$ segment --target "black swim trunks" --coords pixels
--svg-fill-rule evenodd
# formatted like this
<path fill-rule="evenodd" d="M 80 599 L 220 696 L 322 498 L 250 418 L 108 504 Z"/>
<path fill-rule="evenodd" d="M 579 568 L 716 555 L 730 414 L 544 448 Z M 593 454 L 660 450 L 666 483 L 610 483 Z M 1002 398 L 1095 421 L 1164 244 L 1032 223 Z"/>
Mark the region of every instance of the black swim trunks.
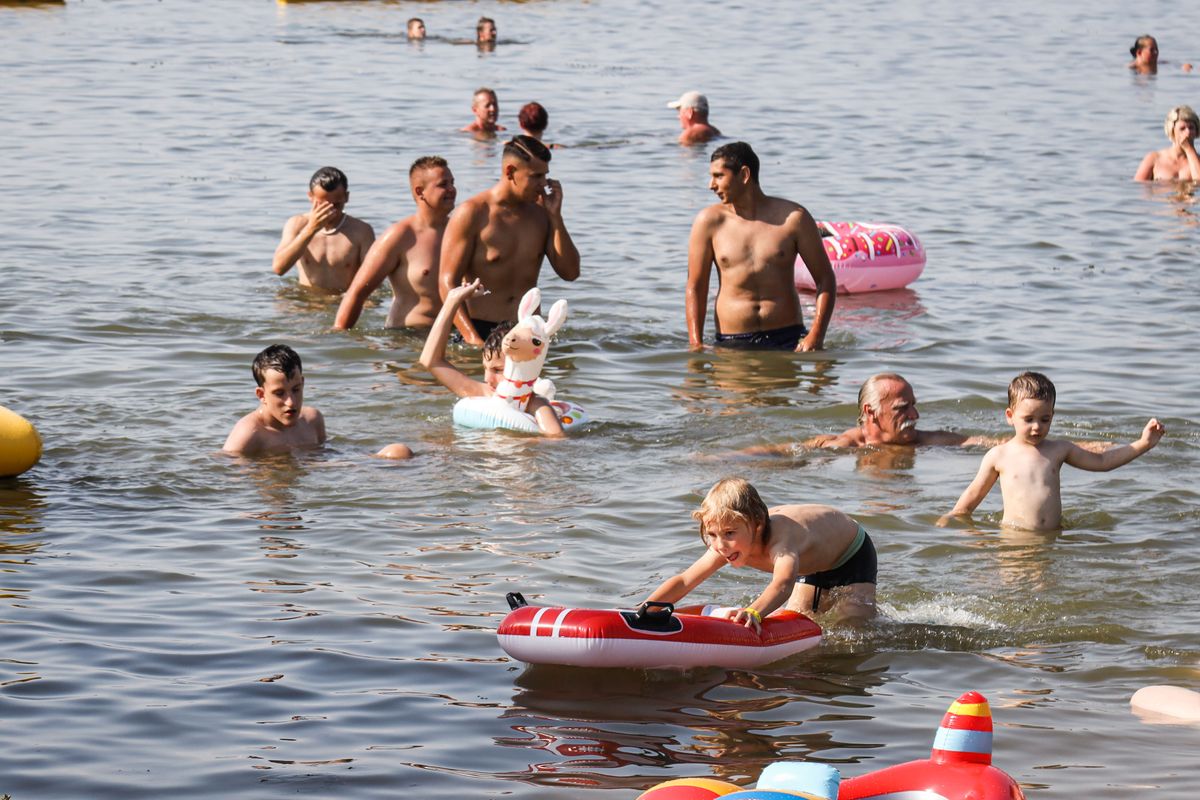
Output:
<path fill-rule="evenodd" d="M 503 323 L 471 318 L 471 322 L 479 336 L 486 342 L 489 335 L 496 327 Z M 463 341 L 461 333 L 456 329 L 452 331 L 449 341 L 457 344 Z"/>
<path fill-rule="evenodd" d="M 829 570 L 802 576 L 798 579 L 798 583 L 805 583 L 816 587 L 813 600 L 812 610 L 817 611 L 823 589 L 827 589 L 859 583 L 875 584 L 877 580 L 877 556 L 872 540 L 860 524 L 856 537 L 835 566 Z"/>
<path fill-rule="evenodd" d="M 801 340 L 807 335 L 808 331 L 802 323 L 781 328 L 765 331 L 731 334 L 716 333 L 714 343 L 718 347 L 753 350 L 795 350 Z"/>

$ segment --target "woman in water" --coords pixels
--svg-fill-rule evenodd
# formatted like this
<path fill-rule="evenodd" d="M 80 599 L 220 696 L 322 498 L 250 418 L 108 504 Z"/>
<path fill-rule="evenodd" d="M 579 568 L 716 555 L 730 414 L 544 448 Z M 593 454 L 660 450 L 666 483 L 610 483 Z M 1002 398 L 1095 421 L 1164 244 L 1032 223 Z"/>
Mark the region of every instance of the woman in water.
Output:
<path fill-rule="evenodd" d="M 1143 181 L 1183 180 L 1200 181 L 1200 159 L 1197 155 L 1194 142 L 1200 129 L 1200 119 L 1190 106 L 1176 106 L 1168 113 L 1164 125 L 1166 136 L 1172 143 L 1169 147 L 1146 154 L 1134 176 L 1134 180 Z"/>

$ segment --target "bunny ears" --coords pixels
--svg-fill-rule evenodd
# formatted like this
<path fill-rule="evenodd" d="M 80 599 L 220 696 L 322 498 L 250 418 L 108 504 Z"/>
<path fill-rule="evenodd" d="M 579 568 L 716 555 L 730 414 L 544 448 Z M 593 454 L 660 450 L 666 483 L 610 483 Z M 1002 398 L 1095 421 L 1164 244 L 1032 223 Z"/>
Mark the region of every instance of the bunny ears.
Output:
<path fill-rule="evenodd" d="M 543 338 L 552 336 L 562 327 L 567 315 L 567 302 L 564 298 L 557 301 L 552 305 L 548 316 L 545 320 L 534 312 L 539 308 L 541 301 L 540 289 L 533 287 L 525 294 L 520 302 L 518 309 L 518 324 L 528 324 L 535 333 Z"/>

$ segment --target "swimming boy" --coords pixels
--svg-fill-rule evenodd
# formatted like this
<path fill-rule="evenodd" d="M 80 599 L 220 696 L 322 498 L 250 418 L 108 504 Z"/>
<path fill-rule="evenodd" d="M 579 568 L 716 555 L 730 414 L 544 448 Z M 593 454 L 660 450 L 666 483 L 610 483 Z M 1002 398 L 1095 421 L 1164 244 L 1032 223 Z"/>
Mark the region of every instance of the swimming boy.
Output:
<path fill-rule="evenodd" d="M 520 300 L 530 288 L 537 286 L 542 262 L 546 258 L 561 279 L 574 282 L 580 275 L 580 256 L 566 228 L 562 213 L 563 197 L 561 183 L 547 178 L 552 153 L 544 144 L 529 136 L 518 135 L 503 146 L 500 180 L 491 188 L 465 201 L 449 220 L 442 246 L 439 285 L 444 302 L 453 288 L 479 278 L 491 292 L 472 295 L 453 321 L 467 344 L 479 347 L 499 322 L 515 320 Z"/>
<path fill-rule="evenodd" d="M 943 526 L 950 517 L 970 514 L 988 494 L 996 480 L 1000 480 L 1004 508 L 1002 525 L 1033 530 L 1054 530 L 1061 527 L 1060 471 L 1064 463 L 1089 471 L 1109 471 L 1129 462 L 1156 446 L 1166 429 L 1155 418 L 1148 421 L 1138 441 L 1096 453 L 1068 441 L 1047 439 L 1054 413 L 1056 396 L 1055 387 L 1046 376 L 1035 372 L 1025 372 L 1013 379 L 1009 386 L 1005 418 L 1014 429 L 1014 437 L 988 451 L 975 478 L 963 493 L 952 511 L 938 522 Z"/>
<path fill-rule="evenodd" d="M 322 445 L 326 438 L 325 426 L 322 414 L 314 408 L 303 405 L 304 376 L 300 356 L 288 346 L 276 344 L 265 349 L 256 356 L 252 364 L 252 372 L 257 384 L 255 392 L 260 406 L 238 421 L 222 447 L 225 452 L 250 456 L 280 453 Z"/>
<path fill-rule="evenodd" d="M 482 348 L 482 359 L 484 371 L 484 382 L 477 381 L 464 374 L 446 359 L 445 351 L 456 313 L 468 298 L 486 295 L 479 278 L 470 283 L 457 286 L 449 291 L 431 329 L 419 360 L 442 385 L 459 397 L 491 397 L 504 378 L 505 357 L 502 352 L 503 339 L 511 327 L 510 321 L 493 326 Z M 546 399 L 534 394 L 529 401 L 525 411 L 533 415 L 543 436 L 564 437 L 561 421 Z"/>
<path fill-rule="evenodd" d="M 785 199 L 765 195 L 759 184 L 759 159 L 747 143 L 735 142 L 713 150 L 710 167 L 710 188 L 722 201 L 700 211 L 693 224 L 688 244 L 688 273 L 685 306 L 690 349 L 701 350 L 713 264 L 717 265 L 719 284 L 714 310 L 716 347 L 805 351 L 821 349 L 835 303 L 836 282 L 815 221 L 804 207 Z M 799 296 L 795 287 L 794 272 L 797 255 L 801 255 L 817 286 L 815 317 L 810 331 L 804 327 Z"/>
<path fill-rule="evenodd" d="M 375 239 L 374 232 L 370 225 L 347 214 L 343 210 L 349 199 L 348 180 L 345 174 L 333 167 L 322 167 L 311 177 L 308 195 L 312 208 L 308 213 L 292 216 L 285 225 L 280 243 L 275 251 L 272 268 L 276 275 L 285 275 L 299 259 L 299 281 L 301 285 L 336 293 L 345 292 Z"/>
<path fill-rule="evenodd" d="M 876 554 L 872 541 L 861 525 L 833 507 L 811 504 L 778 506 L 768 510 L 755 488 L 742 478 L 725 478 L 713 486 L 692 518 L 699 521 L 701 538 L 709 549 L 683 573 L 666 580 L 646 600 L 675 603 L 724 566 L 749 567 L 772 574 L 770 583 L 751 605 L 728 614 L 731 620 L 759 630 L 762 619 L 780 607 L 807 613 L 834 610 L 839 617 L 865 619 L 875 615 Z"/>
<path fill-rule="evenodd" d="M 413 41 L 424 40 L 426 37 L 426 28 L 422 19 L 414 17 L 408 20 L 406 30 L 408 39 Z"/>
<path fill-rule="evenodd" d="M 456 193 L 453 176 L 445 160 L 436 156 L 425 156 L 414 161 L 409 170 L 410 189 L 417 208 L 414 214 L 392 225 L 372 246 L 340 304 L 334 325 L 334 330 L 344 330 L 355 325 L 366 301 L 385 278 L 390 282 L 393 296 L 386 327 L 430 328 L 442 304 L 438 284 L 440 252 L 448 218 L 455 205 Z"/>

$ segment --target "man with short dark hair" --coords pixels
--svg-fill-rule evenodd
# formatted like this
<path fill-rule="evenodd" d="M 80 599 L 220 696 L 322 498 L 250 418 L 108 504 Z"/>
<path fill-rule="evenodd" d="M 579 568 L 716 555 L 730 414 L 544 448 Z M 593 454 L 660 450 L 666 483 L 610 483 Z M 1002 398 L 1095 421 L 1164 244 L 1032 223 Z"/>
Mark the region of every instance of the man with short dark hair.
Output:
<path fill-rule="evenodd" d="M 580 256 L 567 230 L 562 215 L 563 192 L 560 183 L 547 178 L 551 151 L 535 138 L 521 134 L 508 141 L 503 150 L 500 180 L 491 188 L 465 201 L 449 221 L 441 250 L 440 291 L 443 302 L 450 291 L 464 282 L 480 279 L 487 293 L 470 297 L 455 316 L 455 325 L 466 343 L 480 347 L 490 331 L 498 323 L 515 320 L 520 299 L 537 284 L 543 258 L 548 258 L 555 272 L 564 280 L 573 281 L 580 275 Z"/>
<path fill-rule="evenodd" d="M 805 208 L 789 200 L 765 195 L 759 184 L 759 160 L 748 143 L 736 142 L 717 148 L 711 156 L 709 187 L 722 201 L 702 210 L 694 221 L 689 239 L 686 315 L 690 348 L 701 350 L 712 266 L 716 264 L 720 276 L 714 314 L 717 347 L 806 351 L 822 349 L 835 301 L 836 280 L 814 219 Z M 816 285 L 816 311 L 811 330 L 804 327 L 794 276 L 797 255 L 802 257 Z"/>
<path fill-rule="evenodd" d="M 285 224 L 280 242 L 274 254 L 272 269 L 278 275 L 284 275 L 299 261 L 299 284 L 338 294 L 347 289 L 375 238 L 370 225 L 345 213 L 344 208 L 349 199 L 348 180 L 343 172 L 333 167 L 322 167 L 311 177 L 308 195 L 311 205 L 310 212 L 291 217 Z"/>
<path fill-rule="evenodd" d="M 498 99 L 496 93 L 489 87 L 480 87 L 474 94 L 471 108 L 475 118 L 471 123 L 460 130 L 464 132 L 469 132 L 477 134 L 477 138 L 493 138 L 497 131 L 507 130 L 504 126 L 498 124 Z"/>

